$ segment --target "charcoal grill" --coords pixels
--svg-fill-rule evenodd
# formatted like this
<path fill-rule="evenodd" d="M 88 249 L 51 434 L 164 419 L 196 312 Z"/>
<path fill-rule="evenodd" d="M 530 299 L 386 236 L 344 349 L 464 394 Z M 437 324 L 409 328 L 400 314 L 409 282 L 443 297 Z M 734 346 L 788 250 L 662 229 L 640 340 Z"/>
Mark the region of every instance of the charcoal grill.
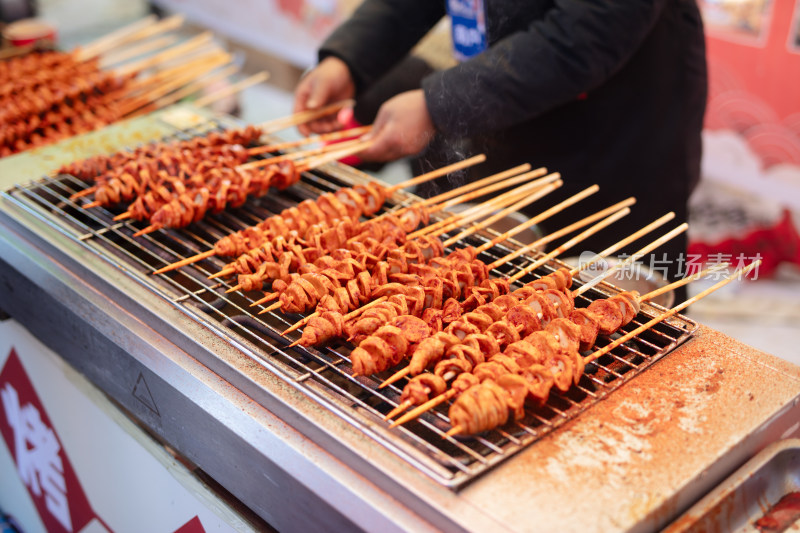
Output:
<path fill-rule="evenodd" d="M 97 266 L 114 282 L 88 275 L 87 285 L 116 300 L 120 306 L 156 305 L 161 311 L 147 317 L 146 324 L 176 342 L 179 347 L 267 411 L 271 412 L 322 447 L 336 439 L 336 429 L 314 426 L 312 418 L 325 418 L 328 424 L 358 435 L 359 444 L 382 459 L 365 458 L 376 471 L 369 479 L 414 509 L 424 494 L 396 496 L 396 488 L 386 489 L 388 479 L 396 482 L 398 470 L 413 469 L 452 493 L 444 501 L 459 501 L 459 495 L 480 478 L 497 479 L 497 474 L 484 476 L 511 456 L 520 454 L 564 424 L 581 419 L 583 413 L 640 374 L 695 333 L 699 325 L 680 315 L 619 347 L 590 366 L 577 387 L 566 394 L 553 394 L 544 407 L 529 411 L 525 419 L 473 438 L 454 438 L 444 435 L 450 427 L 444 406 L 401 428 L 389 431 L 382 417 L 397 405 L 404 381 L 381 390 L 376 387 L 388 373 L 370 377 L 352 377 L 348 345 L 340 342 L 321 349 L 286 348 L 300 333 L 284 338 L 279 334 L 298 318 L 277 313 L 255 314 L 261 309 L 249 307 L 257 296 L 249 293 L 225 293 L 229 283 L 206 278 L 225 264 L 218 257 L 161 276 L 150 275 L 153 270 L 212 247 L 216 239 L 317 194 L 369 180 L 368 176 L 342 165 L 328 165 L 324 170 L 304 173 L 300 182 L 291 188 L 248 203 L 242 208 L 211 217 L 182 230 L 163 230 L 138 238 L 131 237 L 144 223 L 111 221 L 116 212 L 99 208 L 86 211 L 68 197 L 86 186 L 71 176 L 45 176 L 12 186 L 1 195 L 4 203 L 32 226 L 45 228 L 49 236 L 67 244 L 72 261 Z M 195 121 L 189 129 L 173 128 L 167 138 L 188 137 L 232 125 L 228 120 L 208 120 Z M 576 306 L 586 306 L 591 300 L 612 295 L 618 289 L 603 283 L 577 299 Z M 525 255 L 496 269 L 493 276 L 512 275 L 538 256 Z M 432 523 L 455 525 L 450 510 L 415 510 Z M 662 310 L 646 303 L 634 321 L 623 329 L 629 332 Z M 512 250 L 519 244 L 512 241 L 493 248 L 480 257 L 489 263 Z M 414 201 L 414 197 L 398 191 L 384 207 L 391 210 Z M 269 519 L 277 512 L 227 487 Z M 484 230 L 467 239 L 462 245 L 481 245 L 496 234 Z M 285 396 L 303 404 L 302 410 L 313 410 L 313 416 L 298 417 L 296 408 L 284 406 Z M 338 442 L 331 447 L 335 457 L 350 465 L 354 460 Z M 153 412 L 139 414 L 145 421 L 162 418 L 157 406 L 146 406 Z M 532 274 L 541 276 L 563 265 L 554 261 Z M 180 317 L 179 324 L 154 322 L 160 315 Z M 268 384 L 281 390 L 279 395 L 265 386 L 261 373 L 278 379 Z M 464 521 L 470 515 L 461 509 L 460 525 L 468 527 Z M 143 305 L 132 293 L 148 294 Z M 597 348 L 611 341 L 600 337 Z M 248 484 L 243 491 L 259 490 Z M 163 427 L 155 433 L 170 433 Z"/>

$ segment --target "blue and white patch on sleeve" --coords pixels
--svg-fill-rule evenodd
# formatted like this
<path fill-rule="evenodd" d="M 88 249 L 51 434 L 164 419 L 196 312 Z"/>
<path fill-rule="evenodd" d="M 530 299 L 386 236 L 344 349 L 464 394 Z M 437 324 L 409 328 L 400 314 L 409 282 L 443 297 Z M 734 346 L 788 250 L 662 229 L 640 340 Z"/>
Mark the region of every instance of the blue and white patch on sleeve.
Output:
<path fill-rule="evenodd" d="M 448 13 L 451 19 L 454 54 L 457 60 L 464 61 L 484 51 L 487 47 L 484 0 L 447 0 Z"/>

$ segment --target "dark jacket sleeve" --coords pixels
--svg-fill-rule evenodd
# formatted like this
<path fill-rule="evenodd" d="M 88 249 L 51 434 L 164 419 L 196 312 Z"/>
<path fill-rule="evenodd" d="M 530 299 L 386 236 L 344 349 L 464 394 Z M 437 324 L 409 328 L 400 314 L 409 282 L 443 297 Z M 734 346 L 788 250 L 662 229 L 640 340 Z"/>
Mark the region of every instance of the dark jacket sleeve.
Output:
<path fill-rule="evenodd" d="M 648 34 L 667 0 L 556 0 L 553 7 L 543 17 L 532 22 L 525 30 L 511 34 L 492 44 L 488 50 L 453 68 L 435 73 L 422 81 L 430 114 L 437 128 L 447 134 L 458 136 L 469 136 L 491 132 L 531 119 L 600 85 L 624 65 Z"/>
<path fill-rule="evenodd" d="M 349 66 L 359 91 L 368 87 L 390 69 L 412 49 L 414 45 L 446 14 L 444 3 L 440 0 L 365 0 L 348 20 L 338 27 L 322 45 L 319 52 L 320 60 L 332 55 L 342 59 Z"/>

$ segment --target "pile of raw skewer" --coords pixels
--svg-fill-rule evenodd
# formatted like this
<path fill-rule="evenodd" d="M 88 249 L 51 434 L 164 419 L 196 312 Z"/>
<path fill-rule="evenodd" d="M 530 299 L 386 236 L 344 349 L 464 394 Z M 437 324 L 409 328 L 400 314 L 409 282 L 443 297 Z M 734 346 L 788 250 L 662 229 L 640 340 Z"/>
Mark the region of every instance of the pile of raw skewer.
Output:
<path fill-rule="evenodd" d="M 177 16 L 158 21 L 153 16 L 141 20 L 105 36 L 83 47 L 68 52 L 56 51 L 41 51 L 0 61 L 0 158 L 104 127 L 121 119 L 156 110 L 197 93 L 235 73 L 237 68 L 231 65 L 232 57 L 212 42 L 212 35 L 205 33 L 180 42 L 176 31 L 183 22 L 182 17 Z M 267 78 L 263 72 L 200 98 L 196 104 L 203 106 Z"/>
<path fill-rule="evenodd" d="M 354 375 L 374 374 L 398 368 L 381 386 L 406 379 L 398 407 L 387 415 L 387 421 L 414 407 L 391 425 L 406 423 L 444 402 L 450 402 L 451 435 L 481 433 L 523 416 L 526 404 L 535 407 L 546 402 L 553 388 L 565 392 L 582 378 L 585 366 L 643 331 L 735 278 L 740 272 L 593 352 L 598 337 L 615 335 L 639 313 L 640 304 L 703 275 L 705 271 L 648 294 L 626 292 L 592 302 L 587 308 L 575 308 L 576 297 L 687 229 L 682 223 L 591 281 L 573 290 L 573 278 L 586 268 L 651 233 L 675 217 L 670 212 L 571 270 L 562 268 L 518 286 L 513 286 L 569 249 L 627 215 L 635 201 L 632 197 L 596 212 L 487 264 L 478 256 L 506 240 L 593 195 L 600 187 L 591 186 L 481 245 L 452 248 L 473 233 L 534 202 L 540 201 L 563 184 L 558 174 L 522 165 L 402 208 L 377 215 L 393 192 L 481 163 L 485 157 L 476 156 L 391 187 L 375 182 L 339 189 L 302 202 L 251 227 L 222 238 L 210 250 L 163 267 L 154 273 L 160 275 L 218 255 L 232 260 L 211 278 L 238 276 L 231 291 L 265 291 L 255 303 L 261 311 L 306 315 L 283 335 L 302 330 L 299 338 L 288 345 L 316 346 L 339 338 L 355 345 L 350 355 Z M 118 218 L 148 218 L 150 225 L 138 234 L 195 223 L 206 214 L 243 202 L 246 197 L 293 185 L 304 170 L 364 149 L 370 143 L 354 140 L 342 145 L 278 155 L 245 164 L 250 155 L 272 152 L 301 144 L 363 134 L 365 129 L 270 146 L 252 146 L 266 129 L 261 125 L 168 145 L 152 145 L 135 151 L 95 158 L 61 169 L 96 183 L 90 189 L 96 196 L 88 208 L 120 202 L 123 197 L 132 203 Z M 512 276 L 491 277 L 492 270 L 568 235 L 568 239 L 548 253 L 524 265 Z M 431 224 L 431 217 L 459 203 L 489 196 L 490 200 Z M 314 117 L 305 116 L 271 124 L 276 128 Z M 202 158 L 191 159 L 192 150 L 204 150 Z M 125 195 L 135 191 L 137 200 Z"/>

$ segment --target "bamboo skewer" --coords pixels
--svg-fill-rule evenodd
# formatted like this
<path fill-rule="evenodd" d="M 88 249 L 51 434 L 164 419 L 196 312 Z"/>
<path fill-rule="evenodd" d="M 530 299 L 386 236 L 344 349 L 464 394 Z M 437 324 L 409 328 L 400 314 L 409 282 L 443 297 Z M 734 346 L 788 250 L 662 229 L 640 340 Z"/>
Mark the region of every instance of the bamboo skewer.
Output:
<path fill-rule="evenodd" d="M 595 233 L 630 213 L 630 207 L 624 207 L 591 227 L 565 242 L 538 260 L 521 272 L 525 272 L 525 270 L 531 271 L 545 264 L 552 259 L 581 242 Z M 520 279 L 515 276 L 508 278 L 511 280 Z"/>
<path fill-rule="evenodd" d="M 131 42 L 144 40 L 176 29 L 182 26 L 185 19 L 184 15 L 175 15 L 158 21 L 131 34 L 109 46 L 100 54 L 105 53 L 117 47 Z"/>
<path fill-rule="evenodd" d="M 120 63 L 171 45 L 177 41 L 177 36 L 165 36 L 139 43 L 128 47 L 102 59 L 100 63 L 103 68 Z"/>
<path fill-rule="evenodd" d="M 445 209 L 454 205 L 484 196 L 497 190 L 504 189 L 510 186 L 525 182 L 535 178 L 539 178 L 526 184 L 526 190 L 535 191 L 548 185 L 554 185 L 547 191 L 551 191 L 561 186 L 560 175 L 556 172 L 540 178 L 547 170 L 543 167 L 513 177 L 509 179 L 453 199 L 438 206 L 437 210 Z M 484 210 L 477 205 L 458 213 L 409 234 L 408 238 L 414 238 L 424 235 L 440 235 L 473 221 L 481 217 Z M 518 195 L 518 189 L 514 189 L 493 198 L 499 205 L 508 205 L 503 202 L 508 198 L 512 198 Z M 483 203 L 478 205 L 487 205 Z"/>
<path fill-rule="evenodd" d="M 203 75 L 193 82 L 157 100 L 144 110 L 151 111 L 155 109 L 159 109 L 176 102 L 201 90 L 211 84 L 228 77 L 238 72 L 239 67 L 235 65 L 230 65 L 221 70 Z"/>
<path fill-rule="evenodd" d="M 446 248 L 458 242 L 464 238 L 482 229 L 487 227 L 511 213 L 515 212 L 558 189 L 564 183 L 559 180 L 547 186 L 540 188 L 533 193 L 527 194 L 520 200 L 505 208 L 493 215 L 467 228 L 455 236 L 444 241 L 443 244 Z M 446 228 L 428 235 L 434 236 L 446 232 Z M 531 184 L 526 184 L 524 188 Z"/>
<path fill-rule="evenodd" d="M 497 183 L 513 176 L 515 180 L 519 178 L 522 173 L 530 170 L 530 164 L 527 163 L 492 175 L 477 181 L 472 182 L 452 190 L 421 201 L 413 205 L 416 207 L 424 207 L 442 202 L 441 207 L 437 207 L 438 210 L 444 209 L 472 199 L 480 196 L 472 196 L 467 199 L 468 195 L 476 193 L 480 190 L 487 194 L 498 189 L 495 188 L 489 189 L 490 184 L 495 187 L 502 188 L 520 183 L 526 180 L 516 181 L 512 183 L 511 179 L 505 182 L 509 185 L 498 186 Z M 411 206 L 398 209 L 394 211 L 389 211 L 375 218 L 393 215 L 397 216 L 410 209 Z M 546 173 L 546 169 L 541 168 L 538 175 L 525 179 L 530 179 Z"/>
<path fill-rule="evenodd" d="M 553 191 L 561 185 L 560 179 L 552 182 L 549 178 L 543 178 L 553 185 L 546 187 L 542 187 L 537 183 L 543 180 L 528 183 L 504 194 L 475 205 L 465 211 L 442 220 L 448 228 L 444 228 L 440 223 L 429 226 L 410 234 L 407 238 L 417 238 L 424 235 L 431 237 L 440 236 L 447 232 L 452 225 L 458 227 L 459 223 L 466 224 L 495 213 L 490 220 L 482 222 L 476 226 L 469 227 L 467 231 L 471 234 L 493 223 L 499 218 L 496 213 L 498 209 L 505 209 L 503 216 L 515 210 L 507 207 L 516 202 L 520 204 L 517 209 L 540 198 Z M 537 194 L 531 198 L 531 190 L 535 190 Z"/>
<path fill-rule="evenodd" d="M 605 249 L 594 256 L 584 263 L 574 268 L 569 272 L 573 277 L 598 261 L 603 259 L 627 245 L 635 241 L 666 223 L 674 218 L 675 212 L 669 212 L 655 221 Z"/>
<path fill-rule="evenodd" d="M 112 48 L 127 41 L 130 36 L 134 36 L 143 29 L 156 24 L 156 18 L 153 14 L 120 28 L 78 48 L 76 51 L 76 57 L 81 61 L 85 61 L 103 53 Z"/>
<path fill-rule="evenodd" d="M 330 104 L 316 110 L 309 110 L 303 111 L 284 117 L 265 122 L 258 125 L 265 133 L 269 133 L 301 124 L 335 113 L 347 107 L 352 107 L 354 103 L 353 99 L 349 99 Z"/>
<path fill-rule="evenodd" d="M 363 142 L 358 139 L 347 140 L 342 142 L 290 153 L 241 164 L 236 167 L 237 170 L 245 170 L 267 166 L 285 161 L 301 159 L 307 157 L 335 151 Z"/>
<path fill-rule="evenodd" d="M 125 75 L 140 71 L 168 61 L 178 57 L 184 56 L 189 52 L 206 44 L 211 42 L 212 36 L 211 32 L 205 32 L 177 45 L 169 48 L 150 57 L 135 61 L 127 64 L 117 69 L 118 75 Z"/>
<path fill-rule="evenodd" d="M 374 144 L 374 140 L 368 140 L 366 141 L 361 141 L 342 149 L 325 153 L 324 155 L 310 157 L 300 162 L 297 166 L 298 172 L 304 172 L 318 167 L 358 153 L 368 148 Z"/>
<path fill-rule="evenodd" d="M 683 223 L 663 236 L 644 247 L 626 259 L 618 263 L 614 266 L 577 289 L 572 292 L 573 297 L 577 297 L 595 286 L 602 281 L 610 276 L 653 250 L 659 246 L 667 242 L 681 233 L 685 232 L 688 228 L 688 223 Z"/>
<path fill-rule="evenodd" d="M 183 68 L 183 71 L 156 87 L 135 98 L 131 101 L 122 106 L 121 114 L 125 116 L 141 108 L 196 79 L 197 76 L 206 74 L 213 70 L 230 62 L 232 58 L 229 54 L 215 54 L 199 58 Z"/>
<path fill-rule="evenodd" d="M 561 229 L 547 235 L 536 241 L 537 246 L 542 246 L 551 242 L 585 226 L 630 206 L 636 202 L 635 198 L 631 197 L 629 198 L 577 221 Z M 533 265 L 529 265 L 513 276 L 509 277 L 510 282 L 516 281 L 525 275 L 531 272 L 546 262 L 538 263 L 542 260 L 537 260 Z M 511 253 L 513 259 L 524 253 L 521 249 Z M 571 243 L 573 245 L 578 243 Z M 564 246 L 563 244 L 559 248 Z M 495 266 L 499 266 L 500 263 Z"/>
<path fill-rule="evenodd" d="M 255 74 L 226 87 L 197 99 L 194 104 L 199 107 L 203 107 L 211 104 L 221 99 L 234 94 L 254 85 L 266 81 L 271 76 L 265 70 Z"/>
<path fill-rule="evenodd" d="M 324 134 L 306 137 L 295 141 L 289 141 L 252 148 L 248 150 L 248 155 L 258 155 L 264 153 L 275 152 L 318 142 L 326 142 L 360 136 L 368 132 L 372 129 L 371 125 L 356 127 Z"/>
<path fill-rule="evenodd" d="M 451 389 L 446 392 L 420 405 L 414 409 L 406 413 L 391 424 L 389 425 L 389 429 L 392 429 L 418 417 L 428 411 L 456 396 L 458 393 L 455 389 Z"/>
<path fill-rule="evenodd" d="M 542 221 L 593 194 L 599 190 L 599 186 L 593 185 L 578 193 L 523 223 L 500 235 L 476 249 L 480 253 L 505 240 L 529 227 Z"/>
<path fill-rule="evenodd" d="M 712 273 L 729 268 L 731 265 L 726 262 L 713 265 L 701 271 L 659 288 L 645 294 L 639 297 L 640 302 L 651 300 L 657 297 L 705 276 Z"/>

